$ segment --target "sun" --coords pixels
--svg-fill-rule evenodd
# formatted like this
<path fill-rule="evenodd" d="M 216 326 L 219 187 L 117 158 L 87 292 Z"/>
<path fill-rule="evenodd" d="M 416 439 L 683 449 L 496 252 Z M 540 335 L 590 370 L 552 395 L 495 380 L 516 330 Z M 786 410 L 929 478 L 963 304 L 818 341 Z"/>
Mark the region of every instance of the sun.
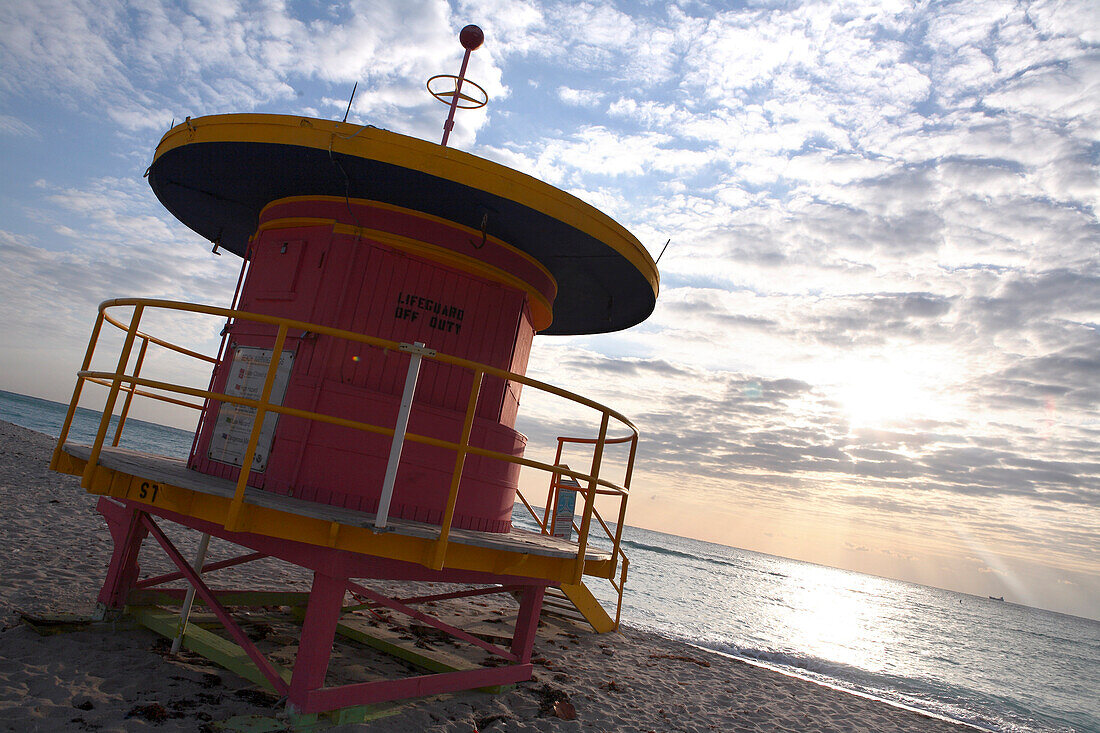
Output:
<path fill-rule="evenodd" d="M 935 412 L 939 405 L 939 396 L 934 388 L 928 384 L 927 376 L 913 367 L 894 363 L 870 361 L 849 366 L 836 384 L 834 398 L 851 427 L 883 427 L 907 423 Z"/>

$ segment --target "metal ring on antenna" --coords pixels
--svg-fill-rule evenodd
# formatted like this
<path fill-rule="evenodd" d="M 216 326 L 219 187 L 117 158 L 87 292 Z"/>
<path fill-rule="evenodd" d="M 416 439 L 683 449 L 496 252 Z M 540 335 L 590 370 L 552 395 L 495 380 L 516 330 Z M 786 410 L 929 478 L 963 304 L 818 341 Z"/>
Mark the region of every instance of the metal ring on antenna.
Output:
<path fill-rule="evenodd" d="M 438 100 L 450 106 L 461 78 L 462 86 L 469 85 L 480 91 L 482 99 L 478 100 L 458 91 L 459 102 L 455 106 L 459 109 L 477 109 L 485 106 L 488 101 L 488 94 L 481 86 L 471 80 L 448 74 L 440 74 L 429 78 L 426 84 L 429 92 Z M 438 79 L 450 79 L 455 81 L 455 88 L 448 91 L 437 91 L 432 89 L 432 82 Z M 463 104 L 464 100 L 468 104 Z"/>

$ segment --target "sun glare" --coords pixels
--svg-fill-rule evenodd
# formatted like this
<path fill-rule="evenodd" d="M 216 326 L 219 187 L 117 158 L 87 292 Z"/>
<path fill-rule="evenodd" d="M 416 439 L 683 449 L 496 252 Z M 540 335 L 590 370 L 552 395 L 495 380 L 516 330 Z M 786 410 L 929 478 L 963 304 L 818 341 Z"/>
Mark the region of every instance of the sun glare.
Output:
<path fill-rule="evenodd" d="M 904 366 L 880 362 L 869 362 L 851 366 L 840 376 L 834 393 L 836 401 L 852 427 L 881 427 L 903 423 L 943 411 L 939 392 L 929 384 L 929 376 L 910 365 Z"/>
<path fill-rule="evenodd" d="M 884 670 L 891 665 L 889 649 L 896 633 L 882 605 L 875 601 L 881 591 L 882 580 L 868 576 L 863 576 L 836 569 L 799 563 L 787 568 L 789 574 L 784 583 L 788 609 L 784 621 L 791 638 L 797 640 L 797 647 L 820 659 L 869 669 Z"/>

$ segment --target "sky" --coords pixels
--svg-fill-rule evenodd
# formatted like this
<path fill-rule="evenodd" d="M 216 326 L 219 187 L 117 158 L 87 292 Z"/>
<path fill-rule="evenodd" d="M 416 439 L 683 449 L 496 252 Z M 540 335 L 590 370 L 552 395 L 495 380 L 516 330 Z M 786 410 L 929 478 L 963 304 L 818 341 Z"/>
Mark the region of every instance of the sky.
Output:
<path fill-rule="evenodd" d="M 628 331 L 598 336 L 536 338 L 528 374 L 610 405 L 635 421 L 642 434 L 628 523 L 764 552 L 1100 618 L 1100 232 L 1097 217 L 1100 146 L 1100 5 L 1090 0 L 1047 2 L 610 2 L 382 0 L 343 2 L 0 0 L 0 368 L 0 388 L 67 402 L 99 300 L 146 295 L 228 306 L 240 261 L 220 256 L 161 208 L 142 176 L 163 133 L 187 116 L 264 111 L 340 119 L 358 82 L 348 119 L 438 142 L 446 110 L 423 89 L 429 75 L 458 72 L 460 27 L 477 22 L 487 35 L 467 71 L 491 96 L 486 109 L 460 114 L 449 144 L 545 180 L 606 212 L 636 235 L 660 262 L 661 292 L 652 317 Z M 553 408 L 525 395 L 519 427 L 534 439 L 561 434 Z M 207 350 L 216 348 L 217 327 L 166 323 L 175 338 Z"/>

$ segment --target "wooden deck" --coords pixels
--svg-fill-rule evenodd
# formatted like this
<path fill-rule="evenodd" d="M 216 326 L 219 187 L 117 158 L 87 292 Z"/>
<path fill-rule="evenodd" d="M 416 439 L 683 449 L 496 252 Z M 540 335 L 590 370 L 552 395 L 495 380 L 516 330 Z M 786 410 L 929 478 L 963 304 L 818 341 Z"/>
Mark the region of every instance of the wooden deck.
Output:
<path fill-rule="evenodd" d="M 124 448 L 103 446 L 98 463 L 115 471 L 196 492 L 230 498 L 235 495 L 236 482 L 207 475 L 187 468 L 183 460 L 160 456 Z M 514 528 L 509 533 L 491 533 L 451 527 L 449 542 L 469 546 L 555 558 L 576 558 L 578 543 L 547 535 Z M 276 494 L 261 489 L 247 487 L 244 503 L 284 512 L 290 515 L 306 517 L 373 530 L 375 514 L 338 507 Z M 436 540 L 441 532 L 439 526 L 391 517 L 387 520 L 387 532 L 430 540 Z M 86 462 L 91 454 L 91 446 L 65 442 L 63 452 Z M 608 561 L 612 558 L 608 552 L 590 547 L 585 552 L 585 561 Z"/>

